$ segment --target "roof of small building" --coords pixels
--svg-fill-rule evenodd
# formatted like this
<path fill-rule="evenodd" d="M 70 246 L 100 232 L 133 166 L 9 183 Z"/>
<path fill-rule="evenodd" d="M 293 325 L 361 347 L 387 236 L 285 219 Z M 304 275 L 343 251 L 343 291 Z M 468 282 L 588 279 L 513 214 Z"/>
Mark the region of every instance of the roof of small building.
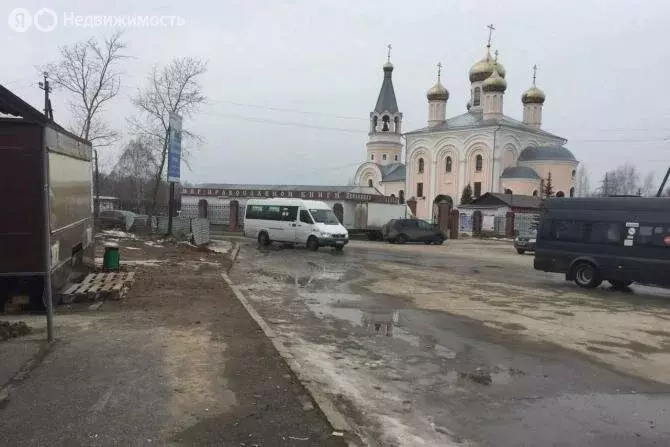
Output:
<path fill-rule="evenodd" d="M 92 143 L 68 131 L 53 120 L 49 119 L 41 112 L 36 109 L 2 85 L 0 85 L 0 119 L 11 121 L 21 119 L 27 122 L 33 123 L 50 127 L 59 132 L 65 134 L 78 141 L 87 145 Z"/>
<path fill-rule="evenodd" d="M 516 166 L 514 167 L 509 167 L 505 168 L 501 175 L 501 178 L 520 179 L 528 179 L 539 180 L 540 178 L 536 172 L 532 169 L 528 167 L 520 166 Z"/>
<path fill-rule="evenodd" d="M 554 160 L 563 160 L 576 161 L 576 159 L 570 151 L 564 147 L 560 146 L 529 146 L 522 151 L 519 156 L 518 161 Z"/>
<path fill-rule="evenodd" d="M 406 178 L 406 165 L 402 163 L 392 163 L 394 164 L 382 165 L 378 165 L 382 176 L 382 182 L 389 182 L 404 181 Z"/>
<path fill-rule="evenodd" d="M 501 119 L 494 119 L 484 120 L 481 108 L 474 108 L 463 114 L 453 117 L 447 119 L 438 125 L 431 127 L 430 126 L 404 133 L 407 135 L 468 129 L 484 127 L 490 127 L 500 125 L 504 127 L 518 129 L 552 138 L 564 140 L 563 138 L 540 129 L 537 129 L 522 122 L 504 115 Z"/>
<path fill-rule="evenodd" d="M 507 206 L 511 208 L 539 209 L 542 202 L 542 198 L 535 196 L 495 193 L 486 193 L 469 204 L 459 206 L 466 208 L 495 208 L 503 206 Z"/>

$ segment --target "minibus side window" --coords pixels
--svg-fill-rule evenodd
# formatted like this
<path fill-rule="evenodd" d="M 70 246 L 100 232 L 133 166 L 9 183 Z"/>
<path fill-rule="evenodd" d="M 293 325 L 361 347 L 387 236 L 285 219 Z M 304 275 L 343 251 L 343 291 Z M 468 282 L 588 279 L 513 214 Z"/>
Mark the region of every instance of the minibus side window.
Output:
<path fill-rule="evenodd" d="M 300 210 L 300 220 L 302 223 L 313 224 L 313 221 L 307 210 Z"/>
<path fill-rule="evenodd" d="M 662 224 L 641 224 L 638 231 L 637 244 L 647 246 L 657 246 L 666 247 L 670 246 L 667 242 L 669 236 L 670 238 L 670 228 Z"/>
<path fill-rule="evenodd" d="M 281 207 L 281 220 L 284 221 L 295 222 L 297 218 L 298 211 L 298 207 L 296 206 L 289 206 L 285 207 Z"/>

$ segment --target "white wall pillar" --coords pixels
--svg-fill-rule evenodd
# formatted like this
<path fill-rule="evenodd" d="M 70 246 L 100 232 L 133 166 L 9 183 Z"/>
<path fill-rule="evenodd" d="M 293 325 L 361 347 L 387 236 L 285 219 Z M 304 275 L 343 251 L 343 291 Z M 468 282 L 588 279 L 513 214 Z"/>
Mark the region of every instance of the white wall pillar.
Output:
<path fill-rule="evenodd" d="M 459 167 L 458 186 L 457 197 L 454 198 L 456 204 L 460 204 L 460 198 L 464 189 L 466 186 L 466 181 L 465 177 L 466 169 L 466 164 L 465 155 L 460 155 L 459 158 Z"/>

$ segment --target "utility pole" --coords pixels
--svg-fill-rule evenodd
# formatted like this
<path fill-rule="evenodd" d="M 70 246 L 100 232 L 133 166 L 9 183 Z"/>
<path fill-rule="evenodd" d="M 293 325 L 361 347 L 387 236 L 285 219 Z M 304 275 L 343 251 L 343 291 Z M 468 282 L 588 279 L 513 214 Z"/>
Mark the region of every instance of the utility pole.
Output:
<path fill-rule="evenodd" d="M 53 305 L 51 271 L 52 273 L 52 267 L 50 209 L 49 164 L 48 150 L 46 144 L 42 144 L 42 181 L 43 233 L 43 260 L 44 264 L 43 297 L 43 303 L 46 309 L 47 329 L 47 338 L 50 343 L 54 340 Z M 51 90 L 48 79 L 48 73 L 44 71 L 44 82 L 39 82 L 38 85 L 45 92 L 44 101 L 44 113 L 47 120 L 53 121 L 53 114 L 49 94 Z"/>
<path fill-rule="evenodd" d="M 49 95 L 52 90 L 50 84 L 48 80 L 48 72 L 43 72 L 44 81 L 38 84 L 40 89 L 44 90 L 44 113 L 48 120 L 53 121 L 53 112 Z"/>

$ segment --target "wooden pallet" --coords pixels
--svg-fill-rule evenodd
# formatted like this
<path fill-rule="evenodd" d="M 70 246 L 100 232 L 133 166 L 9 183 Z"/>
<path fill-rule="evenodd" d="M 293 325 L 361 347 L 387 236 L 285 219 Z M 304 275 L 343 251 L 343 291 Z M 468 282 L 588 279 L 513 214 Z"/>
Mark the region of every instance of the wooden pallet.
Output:
<path fill-rule="evenodd" d="M 111 299 L 118 300 L 124 297 L 135 278 L 135 272 L 123 273 L 112 273 L 94 273 L 87 275 L 81 283 L 70 284 L 61 294 L 61 298 L 64 303 L 69 303 L 77 301 L 95 301 L 103 299 Z"/>

